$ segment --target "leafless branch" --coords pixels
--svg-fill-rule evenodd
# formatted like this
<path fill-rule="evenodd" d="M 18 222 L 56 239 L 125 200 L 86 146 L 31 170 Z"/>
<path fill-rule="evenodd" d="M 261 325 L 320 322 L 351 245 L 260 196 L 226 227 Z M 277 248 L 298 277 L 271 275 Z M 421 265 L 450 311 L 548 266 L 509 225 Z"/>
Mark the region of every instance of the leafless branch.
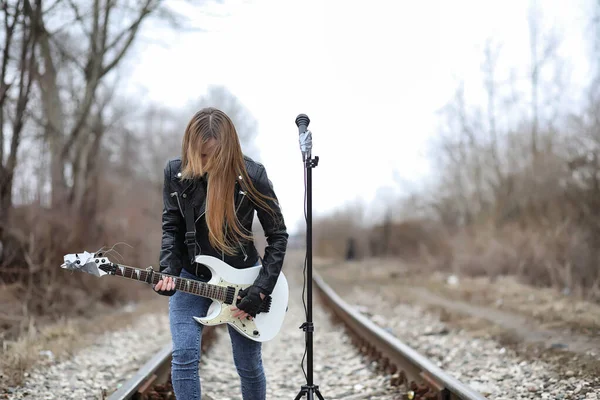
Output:
<path fill-rule="evenodd" d="M 83 31 L 88 37 L 92 37 L 92 34 L 86 30 L 86 25 L 85 20 L 88 15 L 85 15 L 81 14 L 79 7 L 73 0 L 68 0 L 68 2 L 75 15 L 75 21 L 79 22 Z"/>
<path fill-rule="evenodd" d="M 112 70 L 123 57 L 130 47 L 140 27 L 143 20 L 156 8 L 158 3 L 152 4 L 154 0 L 147 0 L 139 13 L 139 15 L 133 23 L 126 29 L 119 34 L 113 43 L 109 45 L 107 49 L 115 48 L 121 40 L 126 36 L 125 42 L 114 57 L 113 60 L 106 63 L 102 70 L 101 75 L 102 76 Z"/>
<path fill-rule="evenodd" d="M 2 65 L 0 73 L 0 167 L 3 167 L 4 163 L 4 105 L 10 88 L 12 83 L 6 83 L 6 77 L 8 65 L 10 58 L 10 51 L 16 23 L 20 13 L 20 3 L 15 4 L 14 13 L 12 17 L 12 22 L 9 18 L 11 14 L 8 7 L 8 2 L 4 2 L 2 5 L 2 12 L 4 16 L 5 37 L 4 48 L 2 55 Z"/>
<path fill-rule="evenodd" d="M 53 47 L 56 48 L 63 59 L 67 60 L 75 65 L 79 70 L 83 71 L 85 70 L 85 66 L 81 64 L 80 60 L 78 60 L 72 51 L 67 49 L 68 44 L 63 41 L 59 39 L 58 35 L 49 35 L 49 40 Z"/>

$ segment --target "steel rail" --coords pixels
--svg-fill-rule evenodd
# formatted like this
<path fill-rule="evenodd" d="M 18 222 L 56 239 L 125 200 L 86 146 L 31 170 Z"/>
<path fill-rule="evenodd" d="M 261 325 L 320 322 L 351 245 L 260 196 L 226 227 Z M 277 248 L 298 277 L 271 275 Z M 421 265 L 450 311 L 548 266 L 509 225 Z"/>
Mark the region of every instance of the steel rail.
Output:
<path fill-rule="evenodd" d="M 408 383 L 410 393 L 407 392 L 407 398 L 418 399 L 461 400 L 487 400 L 487 398 L 443 371 L 429 360 L 360 313 L 354 308 L 347 304 L 317 273 L 313 272 L 313 280 L 323 300 L 339 320 L 341 320 L 354 336 L 354 343 L 358 345 L 360 350 L 373 358 L 378 359 L 382 367 L 399 376 L 398 383 Z"/>
<path fill-rule="evenodd" d="M 172 346 L 172 342 L 165 346 L 149 360 L 129 379 L 107 398 L 107 400 L 145 400 L 150 398 L 157 385 L 165 385 L 170 378 Z M 218 327 L 212 326 L 207 326 L 203 328 L 202 339 L 202 352 L 208 350 L 214 341 Z"/>

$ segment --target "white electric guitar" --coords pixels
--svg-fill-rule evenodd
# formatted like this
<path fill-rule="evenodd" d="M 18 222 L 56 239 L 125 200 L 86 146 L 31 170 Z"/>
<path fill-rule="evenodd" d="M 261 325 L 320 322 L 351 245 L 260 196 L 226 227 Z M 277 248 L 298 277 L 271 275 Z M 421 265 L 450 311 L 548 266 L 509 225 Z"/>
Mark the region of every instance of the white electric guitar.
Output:
<path fill-rule="evenodd" d="M 177 277 L 173 277 L 176 290 L 212 299 L 212 303 L 205 317 L 193 317 L 196 321 L 204 325 L 218 325 L 227 323 L 247 338 L 260 342 L 268 341 L 277 335 L 282 325 L 287 310 L 289 293 L 288 283 L 283 273 L 280 273 L 276 284 L 271 294 L 265 298 L 257 315 L 252 319 L 233 317 L 230 307 L 236 304 L 238 292 L 252 284 L 258 275 L 261 265 L 255 266 L 244 269 L 236 269 L 215 257 L 201 255 L 196 257 L 195 262 L 207 266 L 212 274 L 212 278 L 207 282 Z M 153 285 L 169 275 L 159 273 L 151 268 L 141 269 L 114 263 L 100 253 L 94 254 L 87 252 L 64 255 L 64 262 L 61 267 L 68 270 L 74 270 L 86 272 L 99 277 L 106 275 L 114 275 L 135 280 Z"/>

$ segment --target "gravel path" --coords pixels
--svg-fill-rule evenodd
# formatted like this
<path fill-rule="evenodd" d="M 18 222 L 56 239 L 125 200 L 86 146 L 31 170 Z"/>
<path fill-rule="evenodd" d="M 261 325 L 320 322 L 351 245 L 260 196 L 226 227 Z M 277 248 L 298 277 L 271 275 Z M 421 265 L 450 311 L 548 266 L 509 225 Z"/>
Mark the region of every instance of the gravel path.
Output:
<path fill-rule="evenodd" d="M 60 362 L 54 362 L 50 360 L 43 362 L 28 374 L 23 386 L 13 390 L 6 398 L 11 399 L 28 399 L 43 400 L 58 399 L 65 400 L 69 399 L 90 400 L 102 399 L 102 392 L 105 388 L 108 393 L 131 376 L 162 347 L 170 340 L 170 335 L 167 313 L 144 315 L 136 323 L 125 329 L 100 335 L 93 345 L 81 350 L 68 360 Z"/>
<path fill-rule="evenodd" d="M 403 304 L 386 306 L 386 315 L 381 314 L 381 305 L 386 303 L 384 298 L 374 293 L 367 293 L 363 290 L 356 289 L 343 297 L 354 300 L 350 302 L 380 326 L 390 331 L 404 342 L 435 362 L 438 366 L 492 400 L 539 399 L 572 399 L 581 400 L 600 399 L 600 377 L 585 380 L 577 376 L 577 371 L 572 371 L 566 379 L 559 376 L 553 366 L 541 361 L 527 361 L 520 358 L 512 351 L 503 347 L 493 340 L 476 338 L 461 330 L 455 330 L 441 322 L 438 316 L 429 313 L 418 306 Z"/>

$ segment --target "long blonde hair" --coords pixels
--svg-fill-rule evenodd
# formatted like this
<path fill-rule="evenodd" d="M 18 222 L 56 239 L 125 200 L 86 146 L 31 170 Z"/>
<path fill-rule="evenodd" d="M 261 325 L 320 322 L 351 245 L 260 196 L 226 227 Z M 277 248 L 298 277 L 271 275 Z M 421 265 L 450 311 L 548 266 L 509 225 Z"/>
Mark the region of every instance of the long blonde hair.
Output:
<path fill-rule="evenodd" d="M 257 191 L 247 173 L 244 158 L 237 133 L 234 125 L 230 118 L 223 112 L 215 108 L 209 107 L 200 110 L 192 117 L 187 126 L 182 143 L 182 179 L 192 179 L 200 177 L 207 173 L 208 180 L 205 216 L 211 245 L 229 255 L 235 255 L 236 245 L 242 238 L 248 240 L 252 239 L 251 231 L 244 228 L 238 220 L 235 210 L 235 186 L 236 180 L 255 205 L 267 211 L 275 219 L 275 213 L 266 201 L 277 201 Z M 204 148 L 211 139 L 215 139 L 216 143 L 213 154 L 206 161 L 204 166 L 201 157 Z"/>

